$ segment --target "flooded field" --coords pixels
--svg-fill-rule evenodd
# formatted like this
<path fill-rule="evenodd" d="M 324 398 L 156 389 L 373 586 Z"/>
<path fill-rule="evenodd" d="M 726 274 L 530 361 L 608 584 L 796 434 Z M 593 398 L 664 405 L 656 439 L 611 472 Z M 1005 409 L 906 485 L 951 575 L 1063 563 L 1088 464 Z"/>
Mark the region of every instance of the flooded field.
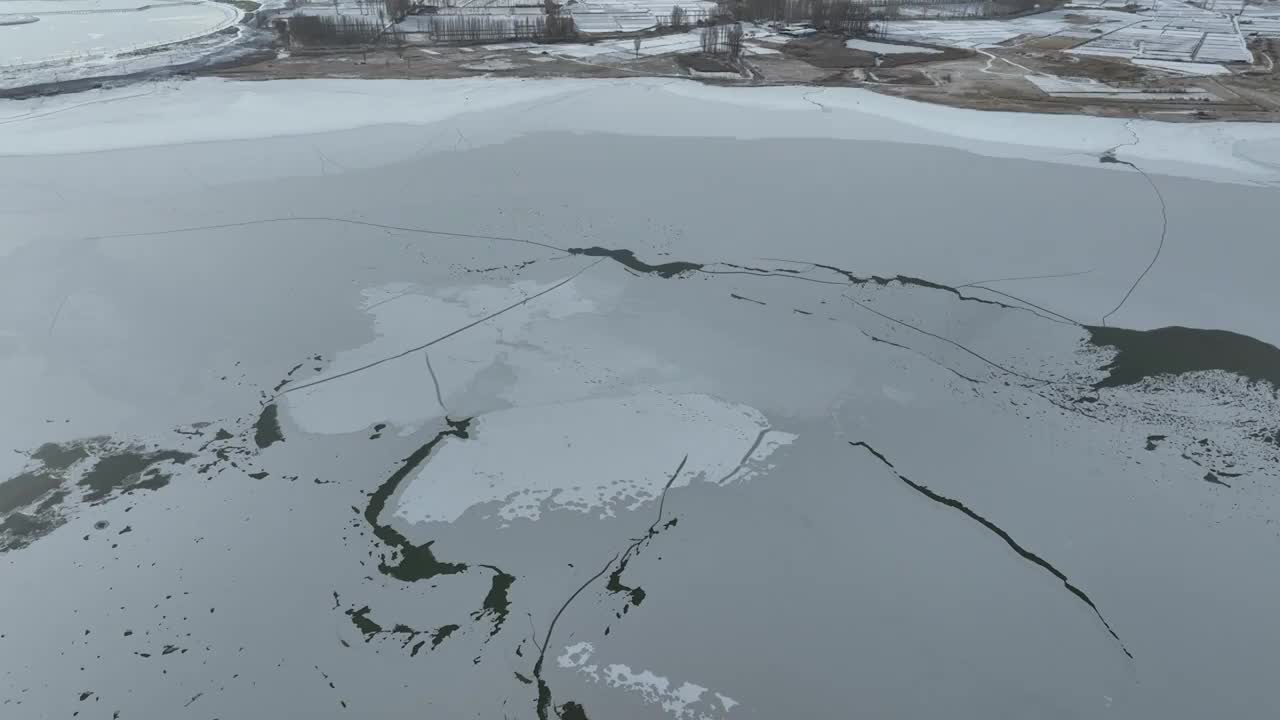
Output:
<path fill-rule="evenodd" d="M 1278 192 L 1265 136 L 1249 136 L 1223 156 L 1197 136 L 1137 125 L 1144 143 L 1185 141 L 1179 165 L 1116 146 L 1131 130 L 1076 117 L 1070 150 L 951 136 L 874 111 L 867 93 L 726 94 L 639 82 L 506 86 L 481 82 L 423 88 L 388 102 L 382 123 L 303 118 L 308 107 L 357 105 L 346 84 L 313 84 L 290 102 L 302 113 L 274 128 L 253 115 L 300 86 L 260 83 L 228 102 L 207 82 L 91 107 L 11 107 L 0 130 L 0 390 L 0 594 L 0 706 L 9 718 L 467 717 L 560 718 L 1001 717 L 1273 717 L 1280 709 L 1271 688 L 1276 622 L 1280 453 L 1280 326 L 1273 317 Z M 80 145 L 86 123 L 101 129 L 99 148 Z M 161 107 L 168 134 L 148 128 Z"/>

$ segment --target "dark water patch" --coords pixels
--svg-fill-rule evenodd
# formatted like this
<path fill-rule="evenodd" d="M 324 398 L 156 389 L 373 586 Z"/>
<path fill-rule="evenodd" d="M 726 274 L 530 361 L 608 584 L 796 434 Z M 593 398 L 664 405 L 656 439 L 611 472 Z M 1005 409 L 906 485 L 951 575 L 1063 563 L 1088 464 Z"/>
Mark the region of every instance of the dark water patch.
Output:
<path fill-rule="evenodd" d="M 76 463 L 88 457 L 89 453 L 86 444 L 82 443 L 74 443 L 62 445 L 54 443 L 45 443 L 32 453 L 31 458 L 42 463 L 47 470 L 66 470 Z M 87 443 L 102 443 L 108 440 L 104 437 L 97 437 L 84 442 Z"/>
<path fill-rule="evenodd" d="M 443 575 L 454 575 L 464 573 L 468 568 L 468 564 L 443 562 L 436 558 L 431 548 L 435 541 L 430 541 L 418 546 L 407 544 L 399 549 L 399 559 L 394 565 L 383 561 L 379 563 L 379 571 L 388 576 L 404 582 L 415 582 Z"/>
<path fill-rule="evenodd" d="M 1205 482 L 1230 488 L 1232 486 L 1220 479 L 1214 472 L 1207 472 L 1203 478 Z"/>
<path fill-rule="evenodd" d="M 811 312 L 799 309 L 793 309 L 793 313 L 810 316 L 814 314 Z"/>
<path fill-rule="evenodd" d="M 624 552 L 616 554 L 599 570 L 579 586 L 566 600 L 552 618 L 541 644 L 534 640 L 540 652 L 534 665 L 532 675 L 538 690 L 535 709 L 538 720 L 548 720 L 552 712 L 562 719 L 566 706 L 573 705 L 581 712 L 581 707 L 569 702 L 559 706 L 554 705 L 551 691 L 543 676 L 543 669 L 547 648 L 551 647 L 555 627 L 562 615 L 583 591 L 615 567 L 624 568 L 628 559 L 646 542 L 655 536 L 663 519 L 666 496 L 675 480 L 681 473 L 688 460 L 687 454 L 681 461 L 662 490 L 657 515 L 642 537 L 633 540 Z M 627 588 L 620 583 L 621 570 L 616 569 L 610 577 L 610 584 L 615 584 L 623 590 L 628 591 L 629 598 L 633 597 L 631 588 Z M 629 608 L 628 604 L 623 607 L 623 613 Z"/>
<path fill-rule="evenodd" d="M 631 587 L 624 584 L 621 579 L 631 559 L 639 554 L 641 548 L 661 532 L 658 527 L 662 521 L 667 493 L 687 462 L 687 454 L 667 482 L 661 493 L 657 517 L 640 538 L 634 539 L 622 553 L 618 562 L 610 574 L 605 588 L 612 594 L 625 593 L 629 601 L 622 607 L 622 613 L 626 613 L 630 606 L 639 606 L 648 595 L 641 587 Z M 664 530 L 675 525 L 674 520 L 661 528 Z M 757 444 L 763 436 L 762 432 L 757 439 Z M 746 454 L 753 452 L 754 446 Z"/>
<path fill-rule="evenodd" d="M 959 511 L 997 536 L 1009 547 L 1022 558 L 1046 571 L 1060 581 L 1066 589 L 1090 607 L 1109 634 L 1114 638 L 1126 656 L 1133 660 L 1133 655 L 1128 651 L 1123 642 L 1105 619 L 1096 605 L 1083 590 L 1073 584 L 1061 571 L 1039 556 L 1023 547 L 1001 528 L 989 520 L 974 511 L 958 500 L 938 494 L 926 486 L 915 482 L 898 472 L 886 457 L 866 443 L 860 441 L 848 443 L 852 446 L 862 447 L 872 454 L 891 470 L 906 485 L 934 502 Z"/>
<path fill-rule="evenodd" d="M 394 565 L 381 561 L 378 570 L 389 576 L 408 582 L 427 579 L 440 575 L 450 575 L 466 572 L 468 565 L 459 563 L 446 563 L 438 561 L 431 550 L 432 541 L 417 547 L 389 524 L 380 524 L 380 517 L 388 501 L 404 479 L 425 461 L 438 444 L 448 437 L 467 438 L 471 419 L 447 420 L 447 427 L 405 459 L 402 465 L 370 495 L 370 500 L 362 514 L 378 539 L 399 553 L 399 562 Z"/>
<path fill-rule="evenodd" d="M 368 642 L 378 635 L 401 636 L 401 648 L 410 649 L 410 657 L 416 657 L 429 640 L 431 650 L 435 649 L 457 630 L 461 627 L 455 624 L 445 625 L 427 633 L 403 623 L 398 623 L 389 629 L 369 617 L 371 609 L 367 605 L 357 609 L 349 609 L 345 612 L 351 619 L 352 623 Z M 416 642 L 418 638 L 425 634 L 429 638 Z M 344 646 L 350 646 L 343 642 Z"/>
<path fill-rule="evenodd" d="M 47 534 L 65 522 L 62 518 L 39 515 L 31 515 L 15 510 L 0 522 L 0 552 L 19 549 L 27 546 L 35 540 Z"/>
<path fill-rule="evenodd" d="M 582 705 L 573 701 L 569 701 L 559 706 L 557 713 L 558 717 L 562 720 L 589 720 Z"/>
<path fill-rule="evenodd" d="M 641 605 L 647 594 L 641 587 L 631 587 L 624 585 L 621 581 L 622 572 L 625 572 L 627 563 L 624 561 L 610 573 L 609 581 L 606 585 L 606 590 L 612 593 L 627 593 L 629 604 L 636 606 Z"/>
<path fill-rule="evenodd" d="M 193 457 L 191 453 L 125 444 L 103 435 L 59 443 L 44 443 L 29 455 L 35 466 L 26 468 L 18 475 L 0 483 L 0 517 L 10 514 L 8 521 L 0 523 L 0 553 L 21 548 L 66 523 L 65 507 L 75 488 L 82 490 L 75 499 L 91 503 L 103 503 L 121 494 L 141 489 L 155 490 L 166 485 L 171 480 L 166 468 L 172 464 L 183 464 Z M 21 508 L 26 508 L 38 502 L 35 508 L 27 510 L 18 517 L 14 515 Z M 78 482 L 73 483 L 74 473 L 82 469 Z"/>
<path fill-rule="evenodd" d="M 767 303 L 733 293 L 730 293 L 730 297 L 734 299 L 754 303 L 758 305 L 765 306 L 767 305 Z"/>
<path fill-rule="evenodd" d="M 63 478 L 60 474 L 41 471 L 23 472 L 8 480 L 0 482 L 0 514 L 7 513 L 32 503 L 58 488 L 62 484 Z"/>
<path fill-rule="evenodd" d="M 89 457 L 91 449 L 108 443 L 109 439 L 103 436 L 67 443 L 44 443 L 30 454 L 30 458 L 39 465 L 0 483 L 0 515 L 28 505 L 57 490 L 67 477 L 67 472 L 76 464 Z M 65 492 L 53 496 L 58 498 L 53 504 L 60 503 L 66 496 Z M 42 512 L 51 508 L 47 500 L 37 512 Z"/>
<path fill-rule="evenodd" d="M 259 449 L 264 449 L 278 442 L 282 442 L 284 438 L 278 418 L 278 404 L 269 402 L 263 409 L 254 426 L 254 437 L 255 443 Z"/>
<path fill-rule="evenodd" d="M 36 509 L 36 513 L 45 513 L 51 511 L 65 501 L 69 494 L 66 490 L 60 490 L 53 493 L 43 500 Z"/>
<path fill-rule="evenodd" d="M 509 593 L 510 588 L 515 581 L 515 577 L 491 565 L 484 565 L 480 566 L 490 570 L 494 573 L 491 581 L 491 586 L 482 603 L 481 609 L 472 614 L 473 619 L 479 620 L 485 617 L 492 617 L 494 621 L 490 634 L 491 638 L 500 631 L 508 615 L 510 606 Z"/>
<path fill-rule="evenodd" d="M 1145 450 L 1150 451 L 1156 450 L 1161 442 L 1167 439 L 1167 436 L 1163 435 L 1148 435 L 1146 441 Z"/>
<path fill-rule="evenodd" d="M 269 476 L 269 473 L 262 471 L 256 472 L 248 473 L 248 477 L 256 480 L 260 480 L 264 479 Z"/>
<path fill-rule="evenodd" d="M 579 586 L 566 600 L 557 611 L 548 626 L 545 637 L 539 647 L 540 652 L 534 665 L 532 675 L 536 683 L 538 691 L 535 706 L 535 710 L 538 720 L 548 720 L 549 714 L 553 707 L 552 694 L 549 686 L 545 681 L 542 671 L 544 665 L 547 648 L 552 646 L 553 634 L 559 619 L 572 603 L 585 589 L 604 575 L 619 557 L 615 555 L 598 571 Z"/>
<path fill-rule="evenodd" d="M 372 609 L 367 605 L 357 610 L 347 610 L 346 614 L 350 617 L 353 624 L 366 638 L 366 642 L 378 633 L 382 632 L 383 628 L 377 623 L 367 617 Z"/>
<path fill-rule="evenodd" d="M 596 246 L 589 248 L 570 248 L 566 251 L 573 255 L 596 257 L 607 257 L 636 272 L 655 274 L 663 278 L 670 278 L 688 272 L 701 270 L 704 266 L 696 263 L 677 261 L 656 265 L 652 265 L 637 259 L 632 251 L 624 249 L 613 250 Z"/>
<path fill-rule="evenodd" d="M 172 476 L 156 466 L 166 463 L 184 464 L 195 456 L 190 453 L 172 450 L 159 450 L 147 452 L 135 447 L 100 457 L 91 469 L 86 472 L 78 484 L 86 489 L 85 500 L 92 503 L 101 501 L 119 490 L 127 492 L 137 488 L 154 490 L 167 485 Z"/>
<path fill-rule="evenodd" d="M 1219 370 L 1235 374 L 1254 382 L 1265 381 L 1270 383 L 1274 391 L 1280 387 L 1280 349 L 1251 337 L 1228 331 L 1198 329 L 1174 326 L 1145 331 L 1095 326 L 1084 326 L 1089 333 L 1089 342 L 1095 346 L 1116 348 L 1117 353 L 1113 360 L 1101 369 L 1108 371 L 1108 376 L 1093 386 L 1097 388 L 1125 386 L 1163 375 L 1178 375 L 1200 371 Z"/>
<path fill-rule="evenodd" d="M 302 367 L 304 363 L 298 363 L 289 370 L 284 377 L 273 389 L 273 393 L 277 393 L 287 384 L 291 381 L 293 375 Z M 315 359 L 319 360 L 319 355 Z"/>
<path fill-rule="evenodd" d="M 94 529 L 99 531 L 104 530 L 109 526 L 109 522 L 105 520 L 100 520 L 95 522 L 93 526 Z"/>
<path fill-rule="evenodd" d="M 433 651 L 461 627 L 455 624 L 447 624 L 436 629 L 431 635 L 431 647 Z"/>
<path fill-rule="evenodd" d="M 353 511 L 362 516 L 375 535 L 391 552 L 380 557 L 378 568 L 381 573 L 394 579 L 411 583 L 438 577 L 462 574 L 472 569 L 469 564 L 440 561 L 432 550 L 434 540 L 416 545 L 390 524 L 383 524 L 380 519 L 390 499 L 409 475 L 424 463 L 439 444 L 449 437 L 468 439 L 471 419 L 454 420 L 446 418 L 447 427 L 404 459 L 399 467 L 370 494 L 368 503 L 364 509 L 353 506 Z M 509 591 L 516 578 L 493 565 L 476 565 L 493 572 L 490 588 L 483 600 L 480 609 L 471 614 L 472 619 L 493 618 L 492 637 L 500 631 L 509 613 L 510 604 Z M 432 649 L 458 629 L 459 625 L 444 625 L 431 633 Z M 403 642 L 406 648 L 420 632 L 398 624 L 391 632 L 405 632 L 409 637 Z M 354 622 L 370 623 L 367 607 L 359 611 L 348 611 Z M 370 624 L 365 624 L 367 638 L 380 631 Z M 420 642 L 411 652 L 411 656 L 423 648 Z"/>

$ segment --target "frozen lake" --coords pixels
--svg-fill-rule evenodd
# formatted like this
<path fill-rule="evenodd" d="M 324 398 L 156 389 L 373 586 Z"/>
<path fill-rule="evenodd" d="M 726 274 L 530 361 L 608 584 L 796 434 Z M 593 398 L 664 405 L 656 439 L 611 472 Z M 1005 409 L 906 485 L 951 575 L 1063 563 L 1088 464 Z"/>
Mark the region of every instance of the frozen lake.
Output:
<path fill-rule="evenodd" d="M 231 5 L 197 0 L 186 2 L 144 2 L 140 0 L 0 0 L 0 21 L 6 16 L 36 18 L 35 22 L 10 25 L 0 22 L 0 68 L 58 61 L 82 61 L 137 51 L 203 36 L 234 25 L 240 17 L 239 11 Z"/>
<path fill-rule="evenodd" d="M 0 398 L 1 699 L 6 717 L 383 717 L 654 718 L 907 717 L 1275 717 L 1272 655 L 1280 640 L 1276 487 L 1280 474 L 1280 325 L 1274 320 L 1279 131 L 1264 126 L 1172 125 L 967 113 L 851 91 L 786 88 L 735 91 L 664 81 L 183 83 L 0 106 Z"/>

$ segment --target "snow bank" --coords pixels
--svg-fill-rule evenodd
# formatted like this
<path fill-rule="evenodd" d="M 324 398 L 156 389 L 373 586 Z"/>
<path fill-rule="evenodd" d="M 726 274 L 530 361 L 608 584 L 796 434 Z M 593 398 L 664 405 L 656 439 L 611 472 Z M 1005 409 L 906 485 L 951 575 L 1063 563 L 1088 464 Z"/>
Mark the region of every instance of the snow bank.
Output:
<path fill-rule="evenodd" d="M 1222 181 L 1270 183 L 1280 179 L 1280 168 L 1251 156 L 1248 148 L 1280 140 L 1280 125 L 1259 123 L 1213 123 L 1179 124 L 1090 117 L 978 111 L 932 105 L 851 88 L 768 87 L 756 88 L 718 87 L 666 79 L 586 80 L 463 79 L 459 80 L 311 80 L 246 83 L 204 78 L 174 87 L 157 86 L 149 93 L 134 87 L 12 103 L 9 118 L 0 125 L 0 155 L 60 154 L 146 146 L 307 134 L 393 124 L 427 125 L 466 117 L 468 139 L 474 144 L 501 142 L 518 133 L 539 129 L 674 137 L 797 138 L 820 137 L 914 143 L 956 148 L 994 157 L 1024 158 L 1094 166 L 1101 152 L 1119 145 L 1119 159 L 1143 163 L 1149 171 Z M 517 127 L 508 121 L 512 113 L 492 113 L 498 109 L 519 110 L 523 119 Z"/>

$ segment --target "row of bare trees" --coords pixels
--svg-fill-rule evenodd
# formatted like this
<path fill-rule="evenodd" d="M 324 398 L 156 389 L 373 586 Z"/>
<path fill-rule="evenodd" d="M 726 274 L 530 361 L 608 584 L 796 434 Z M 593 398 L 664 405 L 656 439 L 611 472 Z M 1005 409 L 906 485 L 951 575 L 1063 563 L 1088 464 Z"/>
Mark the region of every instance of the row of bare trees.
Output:
<path fill-rule="evenodd" d="M 341 46 L 370 45 L 376 43 L 381 37 L 386 24 L 381 18 L 372 17 L 337 15 L 293 15 L 287 19 L 288 41 L 290 45 L 296 44 L 304 46 Z"/>
<path fill-rule="evenodd" d="M 282 31 L 290 45 L 317 47 L 389 45 L 401 46 L 404 42 L 404 33 L 399 24 L 405 18 L 410 6 L 409 0 L 384 0 L 373 15 L 321 15 L 295 14 L 289 17 Z M 556 41 L 576 38 L 576 29 L 572 16 L 561 14 L 556 6 L 548 0 L 548 14 L 511 16 L 478 14 L 462 15 L 443 15 L 423 17 L 419 25 L 433 40 L 445 42 L 497 42 L 511 40 L 537 40 Z"/>
<path fill-rule="evenodd" d="M 465 42 L 521 40 L 544 40 L 551 41 L 571 39 L 577 34 L 572 17 L 567 15 L 496 16 L 477 14 L 473 15 L 442 15 L 431 18 L 430 36 L 436 41 L 447 42 Z"/>
<path fill-rule="evenodd" d="M 910 9 L 912 18 L 933 17 L 998 17 L 1028 12 L 1036 7 L 1040 0 L 987 0 L 981 3 L 970 0 L 720 0 L 720 11 L 724 16 L 743 21 L 758 22 L 811 23 L 815 28 L 859 34 L 858 29 L 866 29 L 870 21 L 895 19 L 908 14 L 902 11 Z"/>
<path fill-rule="evenodd" d="M 702 29 L 700 39 L 702 52 L 706 54 L 721 54 L 728 55 L 730 59 L 735 61 L 740 57 L 743 43 L 743 30 L 739 23 L 734 22 L 729 24 L 707 26 Z"/>

